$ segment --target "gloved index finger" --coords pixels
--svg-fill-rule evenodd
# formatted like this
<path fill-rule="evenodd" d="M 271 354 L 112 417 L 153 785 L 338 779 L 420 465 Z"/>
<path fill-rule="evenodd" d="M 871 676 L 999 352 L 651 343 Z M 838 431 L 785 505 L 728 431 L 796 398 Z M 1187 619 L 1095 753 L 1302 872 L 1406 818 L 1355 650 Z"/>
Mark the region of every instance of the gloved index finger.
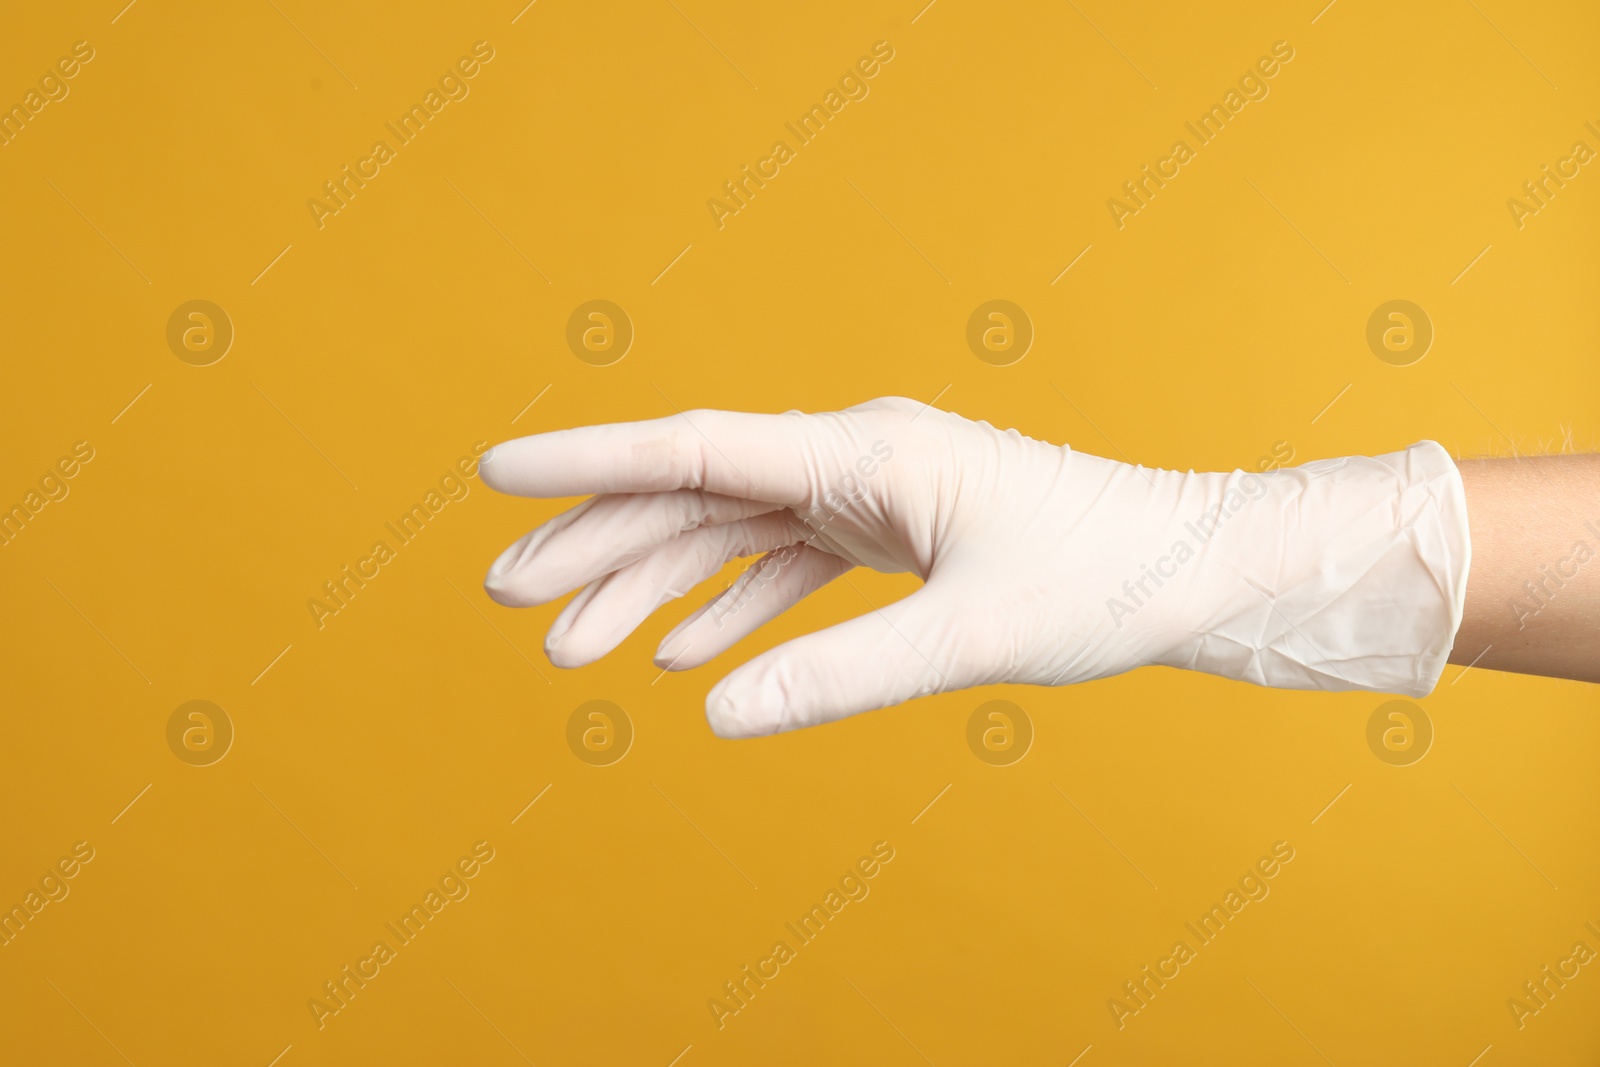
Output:
<path fill-rule="evenodd" d="M 484 483 L 501 492 L 543 498 L 700 488 L 721 494 L 786 504 L 808 500 L 810 487 L 804 444 L 805 417 L 796 413 L 780 415 L 698 410 L 652 420 L 595 425 L 542 433 L 497 444 L 479 460 Z"/>

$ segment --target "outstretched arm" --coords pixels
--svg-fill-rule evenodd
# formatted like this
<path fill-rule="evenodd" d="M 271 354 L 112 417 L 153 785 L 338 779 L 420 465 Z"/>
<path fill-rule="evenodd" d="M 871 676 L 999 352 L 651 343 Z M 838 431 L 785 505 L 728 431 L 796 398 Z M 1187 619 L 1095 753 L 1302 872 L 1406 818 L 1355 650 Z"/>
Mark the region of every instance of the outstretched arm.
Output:
<path fill-rule="evenodd" d="M 1464 616 L 1450 656 L 1452 664 L 1600 683 L 1600 454 L 1458 460 L 1466 495 L 1472 552 Z"/>
<path fill-rule="evenodd" d="M 838 413 L 770 415 L 698 410 L 659 420 L 563 430 L 500 444 L 481 460 L 484 482 L 500 491 L 535 497 L 595 496 L 523 537 L 491 566 L 485 589 L 507 607 L 542 604 L 580 588 L 556 618 L 544 647 L 557 666 L 579 667 L 605 656 L 668 600 L 684 595 L 737 557 L 766 555 L 661 640 L 656 664 L 679 671 L 707 663 L 804 597 L 856 566 L 915 573 L 925 584 L 904 599 L 765 651 L 734 669 L 707 694 L 707 719 L 722 736 L 751 736 L 808 726 L 943 691 L 1005 682 L 1061 686 L 1151 665 L 1197 670 L 1269 687 L 1427 695 L 1450 662 L 1600 681 L 1600 578 L 1585 573 L 1600 546 L 1600 463 L 1595 457 L 1458 462 L 1431 440 L 1386 455 L 1331 458 L 1269 472 L 1186 472 L 1133 466 L 1029 438 L 903 398 L 883 398 Z"/>

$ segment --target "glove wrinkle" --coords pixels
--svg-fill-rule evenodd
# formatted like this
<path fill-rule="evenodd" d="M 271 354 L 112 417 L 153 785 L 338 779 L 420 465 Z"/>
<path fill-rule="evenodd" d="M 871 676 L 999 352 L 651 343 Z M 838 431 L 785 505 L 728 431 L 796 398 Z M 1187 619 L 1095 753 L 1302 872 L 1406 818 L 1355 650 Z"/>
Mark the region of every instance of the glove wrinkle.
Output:
<path fill-rule="evenodd" d="M 644 422 L 564 430 L 502 443 L 479 462 L 484 482 L 503 491 L 546 497 L 600 493 L 526 535 L 494 561 L 484 584 L 493 599 L 513 607 L 544 603 L 578 588 L 551 626 L 545 649 L 558 666 L 580 666 L 612 650 L 666 602 L 685 595 L 736 557 L 760 556 L 729 588 L 713 596 L 667 633 L 655 651 L 657 665 L 676 670 L 704 664 L 854 566 L 920 575 L 925 584 L 902 600 L 761 653 L 720 681 L 707 697 L 707 719 L 722 736 L 753 736 L 829 721 L 930 693 L 990 683 L 1069 684 L 1161 664 L 1278 688 L 1427 694 L 1437 683 L 1461 621 L 1471 554 L 1461 476 L 1448 452 L 1430 440 L 1390 454 L 1322 459 L 1265 473 L 1170 471 L 1111 460 L 962 418 L 910 399 L 889 396 L 834 413 L 769 415 L 701 410 Z"/>

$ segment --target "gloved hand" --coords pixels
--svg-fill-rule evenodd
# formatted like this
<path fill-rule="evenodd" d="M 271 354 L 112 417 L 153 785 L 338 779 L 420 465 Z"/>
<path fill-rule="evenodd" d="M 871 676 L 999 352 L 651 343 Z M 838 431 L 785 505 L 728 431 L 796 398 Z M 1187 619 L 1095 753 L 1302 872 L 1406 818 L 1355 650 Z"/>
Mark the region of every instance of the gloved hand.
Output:
<path fill-rule="evenodd" d="M 1431 441 L 1385 456 L 1326 460 L 1268 473 L 1187 473 L 1139 467 L 1073 451 L 901 398 L 884 398 L 835 413 L 771 415 L 699 410 L 656 420 L 555 431 L 499 444 L 480 460 L 483 480 L 498 491 L 536 497 L 599 494 L 521 538 L 495 561 L 484 584 L 490 596 L 509 607 L 542 604 L 582 587 L 553 623 L 544 650 L 558 667 L 584 666 L 611 651 L 661 605 L 685 594 L 733 558 L 766 553 L 733 585 L 675 627 L 660 644 L 655 663 L 677 671 L 702 665 L 802 598 L 855 566 L 916 573 L 926 584 L 902 600 L 760 654 L 722 679 L 706 698 L 709 723 L 723 737 L 755 736 L 811 725 L 938 692 L 1005 681 L 1060 686 L 1159 663 L 1275 687 L 1427 694 L 1439 678 L 1461 619 L 1469 550 L 1462 480 L 1446 450 Z"/>

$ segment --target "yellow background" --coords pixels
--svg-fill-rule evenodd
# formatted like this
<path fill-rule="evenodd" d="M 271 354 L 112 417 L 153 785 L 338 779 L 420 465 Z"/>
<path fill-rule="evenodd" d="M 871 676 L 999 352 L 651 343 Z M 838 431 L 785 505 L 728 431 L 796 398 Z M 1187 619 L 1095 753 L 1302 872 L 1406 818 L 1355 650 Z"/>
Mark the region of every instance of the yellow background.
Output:
<path fill-rule="evenodd" d="M 1297 462 L 1436 439 L 1460 454 L 1596 447 L 1600 181 L 1593 163 L 1519 230 L 1505 202 L 1600 123 L 1594 5 L 1308 3 L 1216 5 L 822 3 L 775 8 L 707 0 L 357 5 L 281 0 L 222 5 L 108 2 L 11 10 L 0 43 L 0 101 L 15 102 L 79 39 L 97 55 L 0 155 L 7 237 L 0 263 L 0 503 L 16 503 L 80 439 L 97 455 L 0 555 L 5 675 L 0 902 L 15 903 L 80 839 L 97 855 L 0 955 L 4 1061 L 98 1064 L 573 1063 L 1210 1063 L 1577 1064 L 1600 1058 L 1600 968 L 1588 966 L 1519 1031 L 1505 1003 L 1600 921 L 1600 734 L 1594 687 L 1452 667 L 1424 706 L 1437 735 L 1421 763 L 1390 767 L 1367 748 L 1366 721 L 1383 696 L 1295 694 L 1155 669 L 1072 689 L 967 691 L 763 741 L 720 742 L 703 721 L 704 693 L 735 661 L 907 591 L 905 579 L 859 574 L 831 585 L 710 668 L 662 677 L 648 657 L 691 603 L 672 605 L 599 665 L 560 672 L 539 651 L 559 604 L 515 613 L 490 603 L 478 583 L 501 548 L 569 503 L 502 499 L 476 482 L 320 631 L 305 604 L 478 441 L 695 407 L 825 410 L 898 393 L 1099 454 L 1199 469 L 1249 466 L 1287 441 Z M 1278 840 L 1297 849 L 1271 888 L 1119 1032 L 1105 1005 Z M 872 886 L 720 1031 L 706 1004 L 880 839 L 897 851 Z M 705 203 L 882 39 L 896 55 L 816 141 L 719 231 Z M 471 887 L 320 1031 L 307 1004 L 480 839 L 497 850 Z M 1296 50 L 1269 88 L 1120 231 L 1105 204 L 1281 39 Z M 321 230 L 305 205 L 481 39 L 496 50 L 470 87 Z M 625 307 L 637 332 L 626 359 L 595 368 L 567 350 L 567 315 L 597 297 Z M 1037 736 L 1020 763 L 994 768 L 967 749 L 967 716 L 996 696 L 1024 706 Z M 1025 307 L 1037 337 L 1021 363 L 994 368 L 966 348 L 967 316 L 990 298 Z M 1394 368 L 1366 348 L 1366 317 L 1396 297 L 1422 305 L 1437 331 L 1426 359 Z M 166 346 L 167 317 L 191 298 L 224 307 L 237 335 L 220 363 L 188 366 Z M 172 709 L 195 698 L 224 707 L 237 735 L 220 763 L 186 766 L 165 742 Z M 636 737 L 620 763 L 586 766 L 566 745 L 567 716 L 593 698 L 625 708 Z"/>

